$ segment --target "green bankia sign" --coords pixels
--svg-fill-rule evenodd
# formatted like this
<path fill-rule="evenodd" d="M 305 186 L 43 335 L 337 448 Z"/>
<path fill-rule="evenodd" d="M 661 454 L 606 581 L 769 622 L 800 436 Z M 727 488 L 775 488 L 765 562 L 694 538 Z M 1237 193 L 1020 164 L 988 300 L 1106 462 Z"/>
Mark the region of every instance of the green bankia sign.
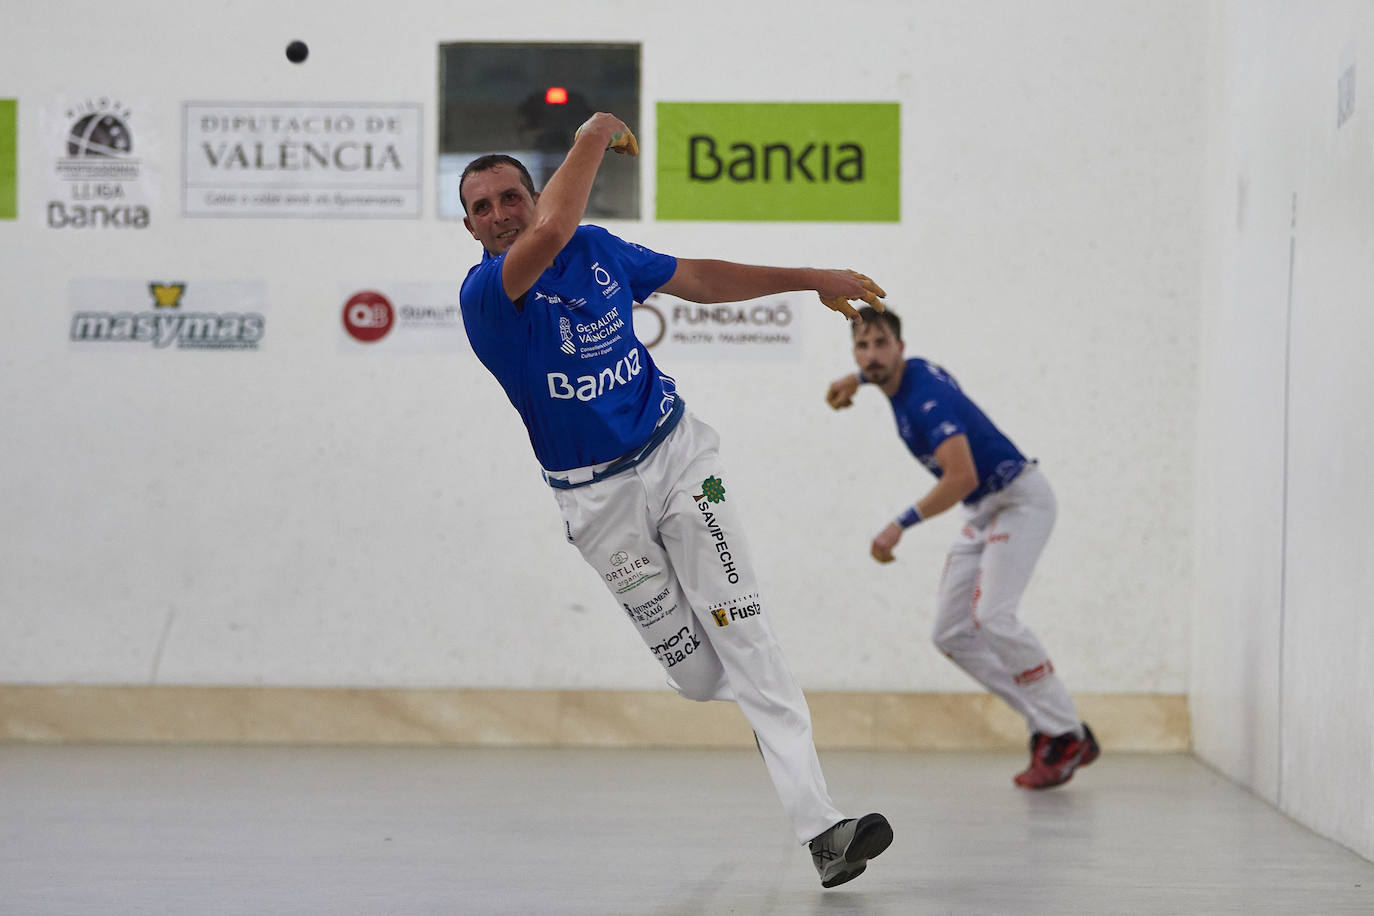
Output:
<path fill-rule="evenodd" d="M 900 221 L 900 107 L 898 103 L 693 103 L 661 102 L 657 104 L 657 218 L 663 220 L 883 222 Z"/>
<path fill-rule="evenodd" d="M 12 99 L 0 99 L 0 219 L 15 219 L 17 214 L 17 160 L 16 125 L 17 101 Z"/>

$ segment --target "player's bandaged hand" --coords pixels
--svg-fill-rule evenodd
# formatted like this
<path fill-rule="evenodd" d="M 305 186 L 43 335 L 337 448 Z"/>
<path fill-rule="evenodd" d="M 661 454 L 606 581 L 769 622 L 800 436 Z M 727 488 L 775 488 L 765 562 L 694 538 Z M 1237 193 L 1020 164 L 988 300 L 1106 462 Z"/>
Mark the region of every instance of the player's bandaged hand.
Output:
<path fill-rule="evenodd" d="M 860 313 L 850 304 L 850 300 L 861 300 L 878 311 L 884 311 L 885 307 L 881 300 L 887 293 L 868 277 L 851 270 L 843 271 L 858 283 L 851 285 L 850 289 L 828 297 L 824 292 L 818 292 L 821 302 L 829 308 L 842 314 L 851 320 L 858 320 Z"/>
<path fill-rule="evenodd" d="M 613 150 L 620 154 L 626 154 L 637 157 L 639 150 L 636 138 L 628 127 L 624 130 L 613 132 L 605 149 L 609 151 Z M 574 141 L 575 143 L 582 130 L 585 124 L 574 132 Z"/>
<path fill-rule="evenodd" d="M 620 154 L 627 154 L 631 156 L 637 156 L 639 151 L 636 139 L 631 130 L 627 130 L 613 134 L 607 149 L 612 150 Z"/>

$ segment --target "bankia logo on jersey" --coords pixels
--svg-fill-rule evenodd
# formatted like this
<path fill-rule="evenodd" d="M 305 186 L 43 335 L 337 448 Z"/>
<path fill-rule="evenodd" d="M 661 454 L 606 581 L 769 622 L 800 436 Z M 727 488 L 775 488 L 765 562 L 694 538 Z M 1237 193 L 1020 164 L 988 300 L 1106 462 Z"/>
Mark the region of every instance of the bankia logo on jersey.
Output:
<path fill-rule="evenodd" d="M 587 370 L 572 372 L 551 371 L 546 374 L 549 397 L 558 400 L 591 401 L 618 387 L 627 385 L 645 369 L 640 346 L 634 337 L 619 306 L 612 306 L 599 316 L 593 311 L 585 316 L 575 311 L 572 316 L 560 314 L 550 315 L 557 325 L 561 352 L 589 363 Z M 565 301 L 555 294 L 540 291 L 536 296 L 555 305 Z"/>
<path fill-rule="evenodd" d="M 637 346 L 625 356 L 591 374 L 583 374 L 573 377 L 561 372 L 547 372 L 548 393 L 551 398 L 563 400 L 577 399 L 584 402 L 594 400 L 614 388 L 626 385 L 644 370 Z"/>
<path fill-rule="evenodd" d="M 199 350 L 257 350 L 266 333 L 266 287 L 263 281 L 204 281 L 77 278 L 69 282 L 70 319 L 68 340 L 75 347 Z"/>

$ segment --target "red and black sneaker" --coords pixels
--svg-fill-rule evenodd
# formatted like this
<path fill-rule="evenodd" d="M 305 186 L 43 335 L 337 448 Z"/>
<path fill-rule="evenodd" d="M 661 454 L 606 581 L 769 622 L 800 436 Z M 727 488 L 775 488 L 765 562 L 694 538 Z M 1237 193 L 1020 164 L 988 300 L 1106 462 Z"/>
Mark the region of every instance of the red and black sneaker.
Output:
<path fill-rule="evenodd" d="M 1089 765 L 1100 756 L 1100 747 L 1091 730 L 1086 723 L 1081 723 L 1084 731 L 1084 737 L 1085 749 L 1081 759 L 1078 765 L 1079 768 Z"/>
<path fill-rule="evenodd" d="M 1089 764 L 1100 756 L 1100 748 L 1090 729 L 1084 723 L 1082 739 L 1071 732 L 1052 737 L 1037 733 L 1031 736 L 1032 757 L 1029 767 L 1014 777 L 1015 784 L 1030 789 L 1046 789 L 1068 782 L 1077 768 Z"/>

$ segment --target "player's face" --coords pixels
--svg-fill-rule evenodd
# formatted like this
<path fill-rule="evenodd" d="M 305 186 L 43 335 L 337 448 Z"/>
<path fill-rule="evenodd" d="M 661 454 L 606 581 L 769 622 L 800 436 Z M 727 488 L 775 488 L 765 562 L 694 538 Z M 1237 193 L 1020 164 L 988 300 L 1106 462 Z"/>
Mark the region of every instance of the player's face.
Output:
<path fill-rule="evenodd" d="M 503 165 L 499 165 L 491 169 L 471 174 L 463 185 L 462 192 L 467 204 L 467 214 L 463 222 L 472 235 L 494 256 L 506 252 L 532 221 L 537 195 L 532 195 L 522 182 L 517 169 Z"/>
<path fill-rule="evenodd" d="M 893 335 L 885 323 L 878 321 L 867 321 L 855 326 L 853 341 L 853 351 L 856 364 L 870 381 L 882 387 L 900 370 L 903 360 L 904 344 Z"/>

